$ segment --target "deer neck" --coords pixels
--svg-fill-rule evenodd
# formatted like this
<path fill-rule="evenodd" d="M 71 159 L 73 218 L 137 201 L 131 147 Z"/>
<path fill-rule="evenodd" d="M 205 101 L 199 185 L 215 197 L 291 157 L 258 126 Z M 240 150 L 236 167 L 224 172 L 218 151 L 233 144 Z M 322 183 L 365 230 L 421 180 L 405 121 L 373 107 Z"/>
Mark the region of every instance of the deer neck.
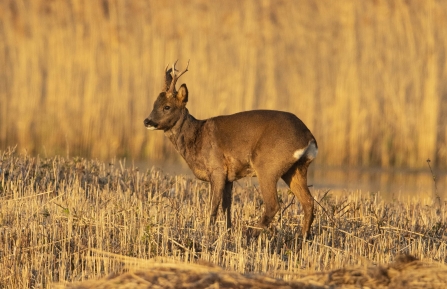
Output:
<path fill-rule="evenodd" d="M 165 131 L 165 134 L 170 140 L 173 144 L 176 150 L 181 154 L 184 159 L 188 162 L 190 155 L 194 155 L 197 148 L 199 142 L 200 130 L 204 121 L 198 120 L 188 113 L 186 107 L 182 114 L 182 115 L 173 127 L 169 130 Z"/>

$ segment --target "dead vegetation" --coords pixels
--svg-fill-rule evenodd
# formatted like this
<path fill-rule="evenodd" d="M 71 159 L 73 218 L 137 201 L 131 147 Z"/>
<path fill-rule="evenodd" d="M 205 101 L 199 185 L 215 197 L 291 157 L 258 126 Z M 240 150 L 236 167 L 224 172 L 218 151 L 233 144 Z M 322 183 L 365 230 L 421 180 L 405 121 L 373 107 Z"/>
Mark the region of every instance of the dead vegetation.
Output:
<path fill-rule="evenodd" d="M 16 145 L 35 155 L 80 155 L 107 159 L 115 156 L 164 160 L 178 157 L 171 145 L 162 135 L 151 136 L 143 128 L 143 119 L 149 113 L 162 81 L 160 74 L 167 63 L 175 59 L 191 59 L 191 70 L 183 81 L 187 83 L 191 93 L 190 112 L 200 119 L 258 108 L 283 110 L 293 112 L 308 125 L 320 144 L 318 162 L 330 165 L 372 165 L 410 167 L 425 167 L 423 160 L 430 158 L 436 168 L 447 168 L 447 87 L 444 82 L 447 77 L 447 2 L 434 0 L 416 1 L 394 0 L 299 1 L 281 0 L 251 1 L 159 0 L 110 1 L 88 1 L 2 0 L 0 6 L 0 149 Z"/>
<path fill-rule="evenodd" d="M 92 280 L 115 274 L 108 284 L 124 279 L 134 282 L 139 278 L 152 282 L 182 282 L 187 285 L 196 282 L 225 288 L 234 282 L 249 286 L 249 282 L 276 282 L 288 286 L 318 277 L 319 286 L 331 286 L 349 277 L 353 284 L 376 282 L 378 264 L 390 264 L 400 254 L 410 254 L 420 259 L 398 274 L 414 280 L 435 280 L 437 273 L 447 261 L 446 205 L 438 200 L 434 202 L 431 196 L 419 196 L 415 201 L 396 196 L 394 200 L 385 203 L 379 193 L 344 192 L 336 193 L 314 190 L 313 195 L 318 202 L 315 221 L 312 227 L 313 239 L 303 244 L 300 231 L 303 214 L 302 208 L 287 190 L 279 190 L 281 210 L 271 227 L 253 242 L 247 242 L 246 230 L 255 223 L 261 206 L 258 188 L 248 179 L 235 183 L 232 217 L 234 224 L 231 234 L 226 231 L 224 219 L 221 214 L 213 231 L 209 229 L 209 184 L 188 177 L 166 175 L 155 169 L 143 170 L 116 160 L 107 163 L 79 158 L 44 158 L 18 154 L 12 149 L 0 153 L 0 288 L 51 288 L 51 284 Z M 397 267 L 383 265 L 389 280 L 379 281 L 393 283 Z M 156 277 L 157 272 L 166 277 Z M 197 264 L 213 264 L 204 267 Z"/>
<path fill-rule="evenodd" d="M 401 255 L 392 264 L 376 266 L 345 268 L 318 273 L 311 273 L 289 281 L 269 277 L 264 274 L 242 274 L 224 270 L 218 267 L 193 264 L 165 263 L 145 263 L 145 270 L 132 271 L 117 275 L 113 274 L 105 278 L 66 285 L 59 284 L 57 288 L 74 289 L 116 289 L 133 288 L 137 289 L 150 288 L 179 288 L 187 289 L 218 288 L 246 288 L 317 289 L 342 288 L 387 288 L 402 289 L 425 288 L 445 288 L 447 284 L 447 266 L 428 262 L 422 262 L 409 255 Z"/>

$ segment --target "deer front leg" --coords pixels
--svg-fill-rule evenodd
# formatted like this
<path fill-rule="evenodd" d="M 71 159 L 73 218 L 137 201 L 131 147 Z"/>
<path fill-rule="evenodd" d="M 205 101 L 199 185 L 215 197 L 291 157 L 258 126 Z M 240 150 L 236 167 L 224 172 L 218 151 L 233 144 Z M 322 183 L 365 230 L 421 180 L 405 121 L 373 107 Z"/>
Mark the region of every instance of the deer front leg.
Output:
<path fill-rule="evenodd" d="M 225 189 L 226 181 L 225 182 L 226 176 L 222 173 L 216 173 L 211 176 L 210 180 L 211 186 L 211 209 L 210 226 L 215 224 L 219 207 L 220 202 L 222 201 L 223 195 Z"/>

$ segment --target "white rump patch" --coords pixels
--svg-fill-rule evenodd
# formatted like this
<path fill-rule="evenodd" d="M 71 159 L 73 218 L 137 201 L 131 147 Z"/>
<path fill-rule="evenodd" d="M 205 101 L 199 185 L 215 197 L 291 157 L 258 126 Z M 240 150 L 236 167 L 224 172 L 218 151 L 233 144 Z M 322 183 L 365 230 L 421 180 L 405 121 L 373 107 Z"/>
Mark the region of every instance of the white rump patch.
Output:
<path fill-rule="evenodd" d="M 313 140 L 309 142 L 308 146 L 302 149 L 300 149 L 296 150 L 293 154 L 293 157 L 297 160 L 298 160 L 305 154 L 309 159 L 313 159 L 317 156 L 318 150 L 317 146 Z"/>
<path fill-rule="evenodd" d="M 303 148 L 305 149 L 299 149 L 294 152 L 293 157 L 298 160 L 299 159 L 300 159 L 303 154 L 306 150 L 308 148 Z"/>

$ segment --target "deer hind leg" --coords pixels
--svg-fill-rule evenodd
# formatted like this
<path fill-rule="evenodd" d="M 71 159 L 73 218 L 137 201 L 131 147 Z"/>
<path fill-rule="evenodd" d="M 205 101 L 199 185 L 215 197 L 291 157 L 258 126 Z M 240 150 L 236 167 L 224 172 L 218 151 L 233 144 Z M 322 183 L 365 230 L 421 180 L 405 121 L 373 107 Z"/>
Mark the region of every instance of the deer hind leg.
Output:
<path fill-rule="evenodd" d="M 304 158 L 295 163 L 282 177 L 302 205 L 304 212 L 304 218 L 302 230 L 303 236 L 306 238 L 310 236 L 310 231 L 311 227 L 314 217 L 314 200 L 308 188 L 307 183 L 307 169 L 309 165 L 312 160 Z"/>
<path fill-rule="evenodd" d="M 232 227 L 231 220 L 231 210 L 232 198 L 232 194 L 233 182 L 226 182 L 223 194 L 222 203 L 222 208 L 223 212 L 226 216 L 226 224 L 228 230 Z"/>

